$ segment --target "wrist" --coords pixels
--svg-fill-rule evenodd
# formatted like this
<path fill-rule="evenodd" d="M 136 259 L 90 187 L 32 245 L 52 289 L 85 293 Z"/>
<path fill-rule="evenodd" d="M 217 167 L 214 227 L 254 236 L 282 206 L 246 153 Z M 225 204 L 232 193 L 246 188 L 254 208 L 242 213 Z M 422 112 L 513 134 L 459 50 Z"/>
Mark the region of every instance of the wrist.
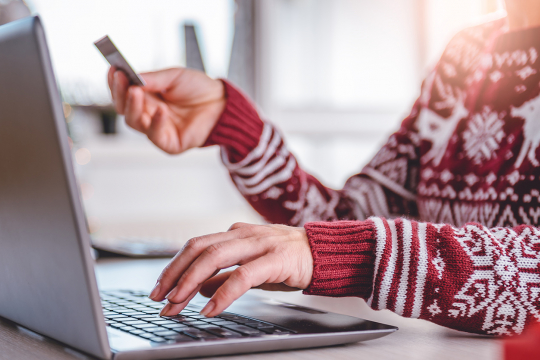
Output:
<path fill-rule="evenodd" d="M 213 126 L 206 141 L 203 146 L 219 145 L 226 148 L 229 159 L 233 164 L 240 161 L 258 145 L 259 141 L 264 125 L 251 101 L 230 83 L 225 80 L 217 80 L 221 83 L 224 94 L 221 112 Z"/>
<path fill-rule="evenodd" d="M 371 295 L 373 278 L 375 251 L 375 234 L 374 223 L 370 220 L 364 221 L 351 221 L 317 222 L 307 223 L 305 227 L 313 258 L 313 273 L 310 285 L 304 290 L 304 294 L 330 296 L 355 296 L 367 299 Z"/>

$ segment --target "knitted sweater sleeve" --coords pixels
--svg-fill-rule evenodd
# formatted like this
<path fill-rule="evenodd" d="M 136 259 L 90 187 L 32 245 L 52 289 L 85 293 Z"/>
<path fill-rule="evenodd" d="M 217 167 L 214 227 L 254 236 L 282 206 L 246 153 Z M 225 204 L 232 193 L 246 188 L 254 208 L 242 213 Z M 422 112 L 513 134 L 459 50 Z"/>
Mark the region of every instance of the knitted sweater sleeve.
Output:
<path fill-rule="evenodd" d="M 358 174 L 350 178 L 342 190 L 336 190 L 326 187 L 299 166 L 294 155 L 289 152 L 283 139 L 278 130 L 270 123 L 262 120 L 252 104 L 242 93 L 229 83 L 224 81 L 227 97 L 227 105 L 221 117 L 206 142 L 205 146 L 220 145 L 223 162 L 227 168 L 234 183 L 246 200 L 269 222 L 300 226 L 309 221 L 324 221 L 350 219 L 363 220 L 372 215 L 389 217 L 395 214 L 417 216 L 415 194 L 418 172 L 418 138 L 411 125 L 416 117 L 419 105 L 415 105 L 411 114 L 403 123 L 401 129 L 390 137 L 387 143 L 367 166 Z"/>
<path fill-rule="evenodd" d="M 314 295 L 363 297 L 372 308 L 377 310 L 388 309 L 402 316 L 425 319 L 447 327 L 470 332 L 499 335 L 520 334 L 526 325 L 540 321 L 540 230 L 531 226 L 523 225 L 512 228 L 487 228 L 473 222 L 458 228 L 447 225 L 417 222 L 401 218 L 395 220 L 373 217 L 365 221 L 312 222 L 305 225 L 312 249 L 315 265 L 312 283 L 305 293 Z"/>

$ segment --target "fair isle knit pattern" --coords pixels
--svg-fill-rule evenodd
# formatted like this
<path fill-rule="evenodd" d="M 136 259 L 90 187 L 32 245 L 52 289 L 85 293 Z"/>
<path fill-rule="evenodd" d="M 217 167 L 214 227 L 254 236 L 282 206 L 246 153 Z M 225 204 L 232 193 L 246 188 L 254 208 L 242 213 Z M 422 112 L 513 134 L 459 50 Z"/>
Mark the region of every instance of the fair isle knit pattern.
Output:
<path fill-rule="evenodd" d="M 519 334 L 527 323 L 540 320 L 540 234 L 536 227 L 540 220 L 540 28 L 508 32 L 505 18 L 462 31 L 450 42 L 437 65 L 423 83 L 421 93 L 410 114 L 372 160 L 340 190 L 330 189 L 301 169 L 293 155 L 288 151 L 280 133 L 271 123 L 262 121 L 254 107 L 239 91 L 225 81 L 228 105 L 205 145 L 221 145 L 223 161 L 238 189 L 256 210 L 270 222 L 306 227 L 315 262 L 313 280 L 306 293 L 333 296 L 360 296 L 375 309 L 389 309 L 403 316 L 423 318 L 455 329 L 488 334 Z"/>
<path fill-rule="evenodd" d="M 313 222 L 305 225 L 313 251 L 315 266 L 315 275 L 306 293 L 339 296 L 358 296 L 364 298 L 371 307 L 378 310 L 388 309 L 402 316 L 424 319 L 459 330 L 498 335 L 511 335 L 521 333 L 526 325 L 540 321 L 540 229 L 525 225 L 514 228 L 487 228 L 478 224 L 467 224 L 459 229 L 445 224 L 434 224 L 403 219 L 387 220 L 376 216 L 365 221 Z"/>

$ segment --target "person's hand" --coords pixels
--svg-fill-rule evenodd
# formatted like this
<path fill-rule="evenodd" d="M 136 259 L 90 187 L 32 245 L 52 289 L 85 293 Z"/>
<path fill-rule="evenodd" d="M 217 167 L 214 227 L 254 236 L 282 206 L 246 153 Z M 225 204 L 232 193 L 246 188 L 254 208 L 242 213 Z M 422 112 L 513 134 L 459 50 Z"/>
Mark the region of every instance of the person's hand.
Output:
<path fill-rule="evenodd" d="M 116 111 L 120 114 L 124 114 L 126 122 L 129 126 L 147 135 L 154 144 L 164 151 L 171 154 L 177 154 L 192 148 L 202 146 L 214 127 L 225 107 L 226 101 L 224 87 L 221 81 L 212 79 L 201 72 L 195 70 L 183 68 L 176 68 L 141 74 L 146 83 L 144 87 L 130 86 L 127 78 L 123 72 L 111 67 L 108 74 L 108 82 Z"/>
<path fill-rule="evenodd" d="M 243 223 L 236 223 L 226 232 L 203 236 L 189 240 L 182 250 L 174 257 L 161 274 L 150 298 L 156 301 L 169 300 L 159 315 L 164 316 L 177 315 L 199 291 L 204 295 L 211 298 L 201 312 L 204 316 L 212 317 L 222 312 L 245 292 L 254 287 L 270 290 L 295 290 L 308 288 L 311 281 L 313 270 L 313 259 L 305 229 L 278 225 L 251 225 Z M 241 265 L 234 270 L 217 275 L 217 271 L 235 265 Z"/>

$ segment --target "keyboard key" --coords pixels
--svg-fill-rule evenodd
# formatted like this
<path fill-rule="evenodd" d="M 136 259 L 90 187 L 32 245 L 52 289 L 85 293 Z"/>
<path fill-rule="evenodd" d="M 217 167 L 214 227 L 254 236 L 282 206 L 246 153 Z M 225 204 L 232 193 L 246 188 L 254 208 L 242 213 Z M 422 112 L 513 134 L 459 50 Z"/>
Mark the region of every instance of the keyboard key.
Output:
<path fill-rule="evenodd" d="M 121 329 L 119 330 L 128 331 L 134 330 L 137 329 L 131 326 L 124 326 L 119 328 Z"/>
<path fill-rule="evenodd" d="M 134 312 L 133 310 L 125 308 L 120 309 L 114 311 L 118 312 L 116 313 L 124 314 L 132 312 Z"/>
<path fill-rule="evenodd" d="M 235 338 L 242 337 L 242 335 L 236 332 L 227 329 L 209 325 L 210 326 L 204 327 L 204 330 L 218 336 L 222 337 L 231 338 Z"/>
<path fill-rule="evenodd" d="M 188 329 L 190 328 L 186 325 L 180 324 L 172 324 L 168 325 L 163 325 L 165 328 L 177 331 L 181 331 L 183 329 Z"/>
<path fill-rule="evenodd" d="M 182 322 L 192 320 L 192 319 L 185 316 L 177 316 L 173 317 L 162 317 L 165 319 L 174 320 L 172 321 L 178 322 Z"/>
<path fill-rule="evenodd" d="M 135 316 L 136 318 L 141 319 L 162 319 L 158 316 L 154 315 L 150 315 L 146 314 L 148 315 L 141 315 Z"/>
<path fill-rule="evenodd" d="M 250 327 L 253 327 L 257 329 L 263 329 L 274 328 L 276 327 L 270 324 L 263 323 L 259 323 L 253 326 L 250 325 Z"/>
<path fill-rule="evenodd" d="M 151 333 L 141 333 L 143 334 L 139 334 L 138 336 L 149 339 L 150 338 L 155 337 L 155 335 Z"/>
<path fill-rule="evenodd" d="M 140 320 L 128 320 L 126 321 L 122 321 L 123 324 L 131 325 L 132 326 L 139 325 L 148 324 L 147 322 Z"/>
<path fill-rule="evenodd" d="M 195 341 L 197 340 L 193 338 L 186 335 L 180 334 L 175 334 L 177 335 L 165 336 L 165 337 L 168 341 L 168 343 L 182 342 L 191 341 Z"/>
<path fill-rule="evenodd" d="M 145 333 L 145 331 L 140 329 L 134 329 L 136 330 L 131 330 L 129 331 L 131 334 L 138 335 Z"/>
<path fill-rule="evenodd" d="M 202 321 L 184 321 L 183 323 L 191 326 L 204 325 L 208 324 L 207 323 Z"/>
<path fill-rule="evenodd" d="M 209 323 L 224 322 L 228 321 L 220 318 L 204 318 L 206 319 L 201 319 L 201 320 L 206 322 Z"/>
<path fill-rule="evenodd" d="M 227 325 L 226 328 L 232 330 L 239 332 L 246 335 L 260 335 L 264 334 L 264 333 L 256 329 L 251 328 L 243 325 Z"/>
<path fill-rule="evenodd" d="M 201 339 L 213 339 L 217 338 L 217 336 L 201 330 L 195 329 L 191 329 L 189 330 L 183 331 L 183 334 L 185 334 L 194 338 Z"/>
<path fill-rule="evenodd" d="M 169 330 L 162 330 L 154 332 L 153 332 L 155 335 L 160 336 L 173 336 L 178 334 L 177 332 Z"/>
<path fill-rule="evenodd" d="M 145 323 L 141 324 L 129 324 L 134 327 L 142 329 L 158 327 L 158 326 L 155 325 L 150 323 Z"/>
<path fill-rule="evenodd" d="M 163 343 L 167 341 L 167 340 L 161 337 L 153 337 L 149 339 L 150 341 L 158 343 Z"/>
<path fill-rule="evenodd" d="M 140 312 L 142 312 L 146 314 L 158 314 L 162 311 L 160 310 L 155 309 L 151 310 L 150 309 L 148 310 L 143 310 Z"/>
<path fill-rule="evenodd" d="M 189 315 L 190 318 L 197 319 L 208 319 L 203 315 Z"/>
<path fill-rule="evenodd" d="M 220 320 L 222 321 L 217 321 L 212 323 L 212 324 L 222 326 L 234 325 L 238 325 L 238 324 L 232 321 Z"/>
<path fill-rule="evenodd" d="M 158 326 L 155 326 L 151 327 L 147 327 L 143 329 L 148 332 L 152 332 L 152 333 L 156 331 L 165 330 L 164 328 Z"/>
<path fill-rule="evenodd" d="M 199 314 L 199 311 L 194 311 L 186 309 L 185 309 L 180 312 L 180 315 L 184 315 L 186 316 Z"/>
<path fill-rule="evenodd" d="M 134 311 L 129 311 L 131 312 L 123 312 L 124 315 L 133 316 L 141 315 L 145 315 L 146 313 Z"/>
<path fill-rule="evenodd" d="M 164 325 L 169 324 L 175 324 L 176 322 L 170 320 L 162 319 L 160 320 L 150 321 L 154 324 Z"/>
<path fill-rule="evenodd" d="M 215 317 L 219 318 L 223 318 L 224 319 L 237 321 L 240 320 L 245 320 L 246 318 L 230 314 L 221 314 Z"/>
<path fill-rule="evenodd" d="M 262 324 L 262 323 L 255 321 L 247 321 L 243 322 L 239 321 L 237 322 L 246 326 L 255 327 L 257 327 Z"/>
<path fill-rule="evenodd" d="M 124 315 L 120 314 L 113 313 L 113 315 L 106 315 L 104 316 L 108 319 L 129 319 L 129 317 Z"/>

